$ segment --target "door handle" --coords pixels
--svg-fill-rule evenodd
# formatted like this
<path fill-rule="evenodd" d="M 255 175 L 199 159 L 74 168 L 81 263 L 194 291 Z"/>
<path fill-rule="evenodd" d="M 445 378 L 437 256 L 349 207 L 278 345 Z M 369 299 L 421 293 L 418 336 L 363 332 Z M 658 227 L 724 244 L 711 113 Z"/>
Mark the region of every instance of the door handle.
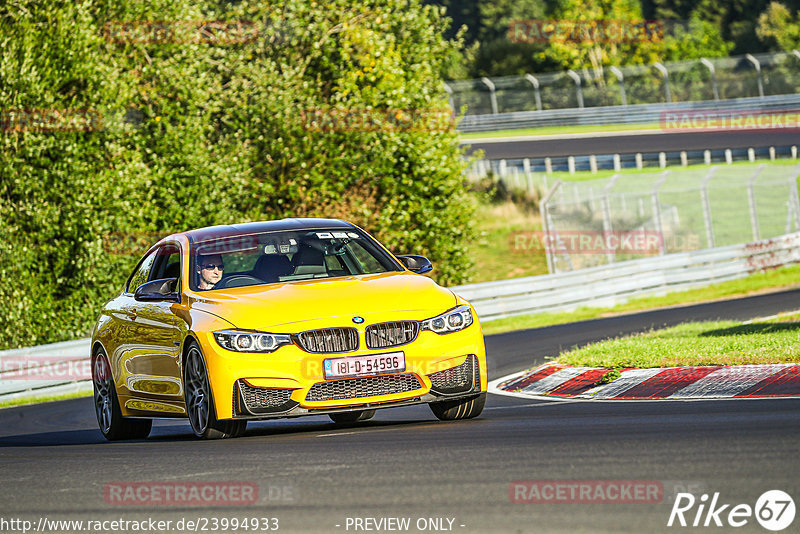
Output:
<path fill-rule="evenodd" d="M 137 312 L 136 309 L 131 309 L 130 314 L 130 316 L 132 320 L 136 320 L 137 316 Z"/>

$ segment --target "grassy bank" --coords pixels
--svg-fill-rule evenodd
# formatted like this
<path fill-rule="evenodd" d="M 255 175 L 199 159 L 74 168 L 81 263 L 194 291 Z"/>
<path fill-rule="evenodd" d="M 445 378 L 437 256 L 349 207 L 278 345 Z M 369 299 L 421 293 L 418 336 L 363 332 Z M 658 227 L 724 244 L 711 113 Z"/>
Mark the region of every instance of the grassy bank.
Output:
<path fill-rule="evenodd" d="M 94 394 L 91 391 L 87 392 L 75 392 L 57 395 L 44 395 L 33 398 L 17 399 L 4 401 L 0 402 L 0 408 L 43 403 L 44 402 L 48 402 L 64 400 L 76 398 L 90 397 Z"/>
<path fill-rule="evenodd" d="M 800 363 L 800 315 L 796 314 L 750 323 L 731 321 L 703 322 L 686 323 L 673 327 L 602 342 L 560 354 L 558 362 L 573 365 L 612 368 L 641 368 L 687 366 L 783 363 Z"/>
<path fill-rule="evenodd" d="M 762 273 L 757 273 L 741 279 L 720 283 L 697 289 L 670 293 L 665 295 L 637 298 L 613 307 L 599 308 L 582 308 L 569 312 L 557 312 L 518 316 L 482 323 L 484 333 L 488 335 L 510 331 L 561 324 L 662 307 L 681 305 L 754 294 L 765 291 L 781 288 L 800 287 L 800 265 L 794 265 Z"/>
<path fill-rule="evenodd" d="M 475 262 L 474 274 L 472 278 L 473 283 L 547 274 L 547 264 L 543 251 L 534 251 L 516 252 L 513 248 L 513 236 L 519 232 L 541 231 L 542 227 L 540 215 L 511 202 L 493 204 L 482 201 L 476 214 L 479 235 L 477 240 L 470 245 L 470 253 Z"/>

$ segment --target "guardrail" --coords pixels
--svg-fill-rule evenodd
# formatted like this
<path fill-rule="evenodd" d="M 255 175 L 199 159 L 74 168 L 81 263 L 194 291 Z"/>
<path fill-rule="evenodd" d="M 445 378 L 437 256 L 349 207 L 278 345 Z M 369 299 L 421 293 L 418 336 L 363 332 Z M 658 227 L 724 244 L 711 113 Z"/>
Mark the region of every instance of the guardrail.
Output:
<path fill-rule="evenodd" d="M 757 271 L 800 262 L 800 232 L 771 239 L 743 244 L 628 261 L 562 273 L 451 287 L 453 291 L 470 301 L 483 321 L 518 315 L 552 311 L 568 311 L 584 306 L 600 307 L 617 305 L 633 297 L 664 294 L 668 292 L 696 287 L 740 278 Z"/>
<path fill-rule="evenodd" d="M 90 364 L 90 338 L 76 340 L 17 349 L 0 351 L 0 402 L 82 392 L 92 391 Z"/>
<path fill-rule="evenodd" d="M 800 262 L 800 232 L 773 239 L 744 244 L 636 260 L 564 273 L 458 286 L 450 288 L 471 302 L 482 321 L 522 314 L 575 309 L 581 306 L 611 306 L 636 296 L 654 295 L 743 277 L 756 271 Z M 77 392 L 89 393 L 92 389 L 89 365 L 90 339 L 77 340 L 19 349 L 0 351 L 0 402 Z"/>
<path fill-rule="evenodd" d="M 462 133 L 559 126 L 601 125 L 616 124 L 646 124 L 659 123 L 664 113 L 701 110 L 730 112 L 743 110 L 759 112 L 795 110 L 800 104 L 800 95 L 793 94 L 762 97 L 754 97 L 725 100 L 630 105 L 514 112 L 484 115 L 466 115 L 460 121 L 457 128 Z"/>

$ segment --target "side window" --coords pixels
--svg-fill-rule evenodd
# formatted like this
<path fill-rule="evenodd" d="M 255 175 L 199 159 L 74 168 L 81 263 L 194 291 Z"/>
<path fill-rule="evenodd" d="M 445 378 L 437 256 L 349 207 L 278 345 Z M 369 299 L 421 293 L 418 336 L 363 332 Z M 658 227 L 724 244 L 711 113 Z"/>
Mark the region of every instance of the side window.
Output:
<path fill-rule="evenodd" d="M 386 268 L 381 265 L 375 257 L 364 249 L 361 244 L 355 241 L 350 241 L 347 246 L 359 264 L 362 273 L 374 273 L 385 272 Z"/>
<path fill-rule="evenodd" d="M 135 292 L 136 288 L 147 282 L 153 263 L 157 256 L 158 250 L 155 250 L 150 253 L 140 262 L 130 279 L 126 290 L 129 294 Z"/>
<path fill-rule="evenodd" d="M 156 259 L 148 277 L 147 281 L 166 278 L 179 278 L 181 273 L 180 265 L 181 261 L 180 248 L 173 244 L 167 244 L 159 248 L 156 253 Z"/>

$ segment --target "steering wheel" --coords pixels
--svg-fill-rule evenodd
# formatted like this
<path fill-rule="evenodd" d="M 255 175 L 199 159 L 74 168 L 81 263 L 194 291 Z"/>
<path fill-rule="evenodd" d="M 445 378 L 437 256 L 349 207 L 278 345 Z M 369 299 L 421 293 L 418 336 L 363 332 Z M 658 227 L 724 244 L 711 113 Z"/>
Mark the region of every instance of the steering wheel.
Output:
<path fill-rule="evenodd" d="M 246 274 L 235 274 L 223 279 L 219 283 L 215 285 L 214 289 L 221 289 L 239 287 L 260 284 L 264 284 L 264 281 L 254 276 Z"/>

